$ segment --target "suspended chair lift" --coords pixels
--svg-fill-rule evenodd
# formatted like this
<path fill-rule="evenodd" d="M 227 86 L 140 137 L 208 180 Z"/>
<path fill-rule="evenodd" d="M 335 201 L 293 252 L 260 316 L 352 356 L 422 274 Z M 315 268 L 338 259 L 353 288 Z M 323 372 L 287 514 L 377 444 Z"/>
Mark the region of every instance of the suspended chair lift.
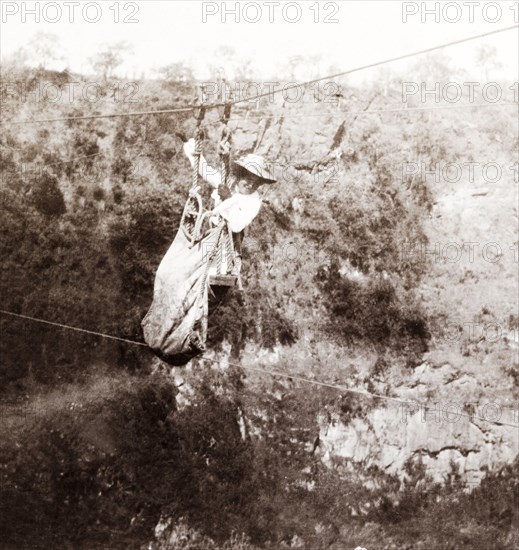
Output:
<path fill-rule="evenodd" d="M 195 161 L 192 176 L 192 186 L 182 214 L 180 226 L 191 246 L 200 241 L 209 227 L 214 221 L 211 211 L 204 208 L 203 201 L 200 194 L 199 175 L 199 167 L 202 137 L 201 124 L 205 114 L 205 108 L 202 104 L 199 108 L 195 138 Z M 209 285 L 215 295 L 221 294 L 230 287 L 242 288 L 239 262 L 236 262 L 236 254 L 232 232 L 226 221 L 220 218 L 219 222 L 224 225 L 217 241 L 215 257 L 216 266 L 211 268 L 209 272 Z M 230 152 L 232 137 L 230 130 L 227 125 L 229 119 L 231 106 L 228 102 L 224 107 L 224 111 L 221 120 L 224 124 L 220 141 L 218 145 L 218 149 L 221 160 L 222 183 L 229 188 L 229 180 Z"/>

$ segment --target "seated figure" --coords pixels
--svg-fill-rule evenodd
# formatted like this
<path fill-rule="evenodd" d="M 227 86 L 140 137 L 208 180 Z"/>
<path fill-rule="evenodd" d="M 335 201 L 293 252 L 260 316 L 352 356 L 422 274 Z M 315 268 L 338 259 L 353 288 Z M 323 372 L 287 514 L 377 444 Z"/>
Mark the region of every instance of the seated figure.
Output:
<path fill-rule="evenodd" d="M 202 155 L 200 155 L 199 174 L 214 190 L 211 196 L 215 205 L 212 211 L 214 216 L 220 216 L 227 221 L 230 229 L 234 234 L 235 259 L 233 272 L 239 273 L 241 262 L 241 249 L 244 229 L 252 222 L 259 212 L 262 204 L 262 200 L 258 192 L 259 187 L 264 184 L 271 184 L 276 181 L 266 160 L 261 155 L 249 154 L 234 161 L 229 179 L 229 189 L 224 185 L 221 173 L 210 166 Z M 195 140 L 191 139 L 184 143 L 184 151 L 193 168 L 195 162 Z M 230 263 L 225 259 L 226 266 Z"/>

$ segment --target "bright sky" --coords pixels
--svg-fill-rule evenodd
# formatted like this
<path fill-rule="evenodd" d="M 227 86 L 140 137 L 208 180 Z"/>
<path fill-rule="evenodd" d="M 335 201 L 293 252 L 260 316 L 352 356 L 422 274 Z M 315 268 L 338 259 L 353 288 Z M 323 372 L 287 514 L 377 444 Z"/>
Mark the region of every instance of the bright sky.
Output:
<path fill-rule="evenodd" d="M 210 2 L 174 0 L 150 0 L 134 2 L 107 0 L 72 2 L 31 2 L 1 0 L 0 53 L 5 56 L 28 43 L 37 31 L 50 32 L 58 36 L 64 61 L 54 64 L 54 68 L 69 68 L 74 71 L 89 72 L 88 58 L 104 44 L 127 40 L 135 50 L 118 73 L 122 76 L 135 77 L 144 74 L 152 76 L 155 69 L 173 62 L 182 61 L 194 65 L 198 78 L 207 78 L 206 65 L 214 62 L 213 52 L 220 45 L 232 46 L 242 58 L 251 58 L 257 79 L 266 78 L 271 70 L 291 57 L 320 54 L 324 57 L 323 70 L 333 64 L 340 70 L 351 68 L 385 58 L 508 26 L 518 22 L 519 1 L 485 2 L 406 2 L 391 0 L 335 1 L 320 0 L 264 2 Z M 499 60 L 503 65 L 500 76 L 519 80 L 519 31 L 513 30 L 447 50 L 458 64 L 470 69 L 474 66 L 475 54 L 479 45 L 486 43 L 497 48 Z M 427 14 L 424 8 L 434 10 L 436 3 L 439 22 L 435 21 L 435 13 Z M 240 21 L 230 12 L 238 5 Z M 365 71 L 361 78 L 370 78 L 375 72 Z M 41 21 L 35 22 L 34 8 Z M 68 21 L 74 9 L 74 22 Z M 317 67 L 306 67 L 311 73 Z M 403 12 L 409 13 L 405 23 Z M 325 18 L 337 21 L 326 23 Z M 124 22 L 125 18 L 136 22 Z"/>

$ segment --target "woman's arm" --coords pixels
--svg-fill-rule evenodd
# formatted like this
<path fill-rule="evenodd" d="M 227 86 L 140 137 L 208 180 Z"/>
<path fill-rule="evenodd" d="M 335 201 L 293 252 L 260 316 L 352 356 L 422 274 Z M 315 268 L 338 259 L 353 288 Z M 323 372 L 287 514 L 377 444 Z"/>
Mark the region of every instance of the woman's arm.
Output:
<path fill-rule="evenodd" d="M 202 155 L 200 155 L 199 170 L 199 175 L 212 187 L 217 189 L 222 182 L 221 174 L 215 169 L 210 166 Z M 192 167 L 194 167 L 195 161 L 195 140 L 192 138 L 184 143 L 184 152 L 189 160 Z"/>

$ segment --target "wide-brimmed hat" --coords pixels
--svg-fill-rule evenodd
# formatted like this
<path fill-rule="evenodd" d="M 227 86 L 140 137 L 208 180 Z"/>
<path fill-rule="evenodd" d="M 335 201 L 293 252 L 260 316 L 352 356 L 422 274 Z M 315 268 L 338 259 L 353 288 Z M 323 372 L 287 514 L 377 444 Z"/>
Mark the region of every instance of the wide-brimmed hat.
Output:
<path fill-rule="evenodd" d="M 237 165 L 243 168 L 254 175 L 262 179 L 266 183 L 272 183 L 276 182 L 271 167 L 264 157 L 254 154 L 248 154 L 233 162 Z"/>

